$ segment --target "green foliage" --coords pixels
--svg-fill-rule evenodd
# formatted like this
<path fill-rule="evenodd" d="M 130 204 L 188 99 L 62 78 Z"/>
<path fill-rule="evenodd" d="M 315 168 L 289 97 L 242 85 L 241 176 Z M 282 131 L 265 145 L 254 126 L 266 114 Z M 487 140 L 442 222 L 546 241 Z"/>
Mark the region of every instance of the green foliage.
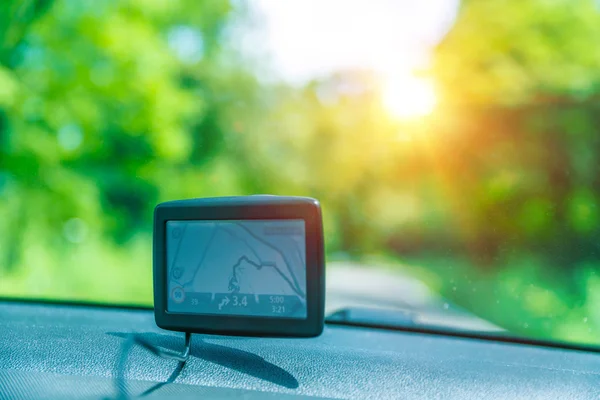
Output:
<path fill-rule="evenodd" d="M 462 288 L 445 280 L 439 289 L 446 295 L 469 309 L 514 331 L 534 336 L 597 343 L 598 322 L 595 307 L 589 294 L 596 286 L 600 245 L 600 227 L 598 217 L 598 196 L 600 192 L 600 139 L 598 132 L 600 50 L 595 44 L 600 37 L 600 15 L 596 1 L 537 1 L 508 2 L 492 1 L 465 1 L 455 26 L 439 46 L 434 56 L 434 70 L 446 108 L 460 127 L 458 135 L 455 126 L 442 127 L 440 134 L 456 137 L 451 148 L 441 148 L 435 155 L 446 177 L 461 176 L 456 193 L 460 192 L 460 203 L 454 211 L 467 234 L 462 239 L 467 249 L 468 259 L 451 263 L 461 272 L 455 273 L 435 267 L 436 261 L 426 264 L 448 279 L 461 282 Z M 461 162 L 452 161 L 445 152 L 453 150 Z M 473 269 L 473 264 L 487 267 L 479 272 Z"/>
<path fill-rule="evenodd" d="M 472 0 L 464 2 L 456 23 L 440 46 L 435 57 L 435 71 L 450 100 L 460 100 L 468 104 L 490 104 L 520 105 L 526 102 L 557 99 L 566 96 L 580 99 L 595 95 L 598 89 L 599 78 L 596 71 L 600 62 L 600 50 L 595 44 L 600 36 L 600 19 L 597 2 L 590 0 L 526 0 L 515 2 L 508 2 L 501 0 Z"/>
<path fill-rule="evenodd" d="M 227 21 L 235 16 L 228 1 L 196 1 L 105 0 L 101 1 L 4 1 L 0 6 L 0 55 L 0 217 L 0 270 L 3 293 L 37 297 L 86 298 L 102 301 L 149 302 L 149 257 L 139 257 L 139 237 L 144 237 L 147 252 L 153 205 L 167 199 L 240 192 L 238 168 L 222 153 L 234 134 L 230 115 L 237 102 L 252 105 L 259 88 L 254 76 L 236 64 L 236 54 L 224 45 Z M 134 289 L 138 282 L 131 282 L 130 293 L 123 297 L 110 280 L 133 281 L 134 271 L 143 272 L 143 290 Z M 242 111 L 235 116 L 243 121 Z"/>
<path fill-rule="evenodd" d="M 311 195 L 323 202 L 328 253 L 333 257 L 391 253 L 398 269 L 398 258 L 444 295 L 476 313 L 514 331 L 549 338 L 596 343 L 600 317 L 596 311 L 600 246 L 600 104 L 597 100 L 600 81 L 600 14 L 593 0 L 464 1 L 456 23 L 434 53 L 432 71 L 440 97 L 439 107 L 431 117 L 398 122 L 385 111 L 376 77 L 367 72 L 349 71 L 319 78 L 301 87 L 258 80 L 252 64 L 238 52 L 231 33 L 232 22 L 248 17 L 227 0 L 54 0 L 5 0 L 0 3 L 0 220 L 0 294 L 145 304 L 151 304 L 150 245 L 152 211 L 156 202 L 180 198 L 258 193 Z"/>

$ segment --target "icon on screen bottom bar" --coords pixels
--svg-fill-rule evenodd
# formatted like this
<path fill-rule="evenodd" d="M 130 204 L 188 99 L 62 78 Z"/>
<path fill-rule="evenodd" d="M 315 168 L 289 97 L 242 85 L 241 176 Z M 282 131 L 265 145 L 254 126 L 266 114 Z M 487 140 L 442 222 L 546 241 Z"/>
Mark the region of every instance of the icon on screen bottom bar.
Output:
<path fill-rule="evenodd" d="M 172 289 L 171 294 L 171 298 L 177 303 L 182 303 L 185 299 L 185 293 L 183 288 L 181 287 L 176 287 Z"/>

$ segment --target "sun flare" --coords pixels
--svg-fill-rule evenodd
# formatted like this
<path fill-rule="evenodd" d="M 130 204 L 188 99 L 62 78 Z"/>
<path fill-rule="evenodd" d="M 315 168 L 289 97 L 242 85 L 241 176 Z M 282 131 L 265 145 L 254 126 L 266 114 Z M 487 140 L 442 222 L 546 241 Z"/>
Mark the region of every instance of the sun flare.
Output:
<path fill-rule="evenodd" d="M 402 120 L 419 118 L 429 115 L 435 110 L 437 103 L 437 95 L 433 84 L 430 80 L 409 75 L 385 79 L 382 88 L 382 103 L 389 114 L 393 117 Z"/>

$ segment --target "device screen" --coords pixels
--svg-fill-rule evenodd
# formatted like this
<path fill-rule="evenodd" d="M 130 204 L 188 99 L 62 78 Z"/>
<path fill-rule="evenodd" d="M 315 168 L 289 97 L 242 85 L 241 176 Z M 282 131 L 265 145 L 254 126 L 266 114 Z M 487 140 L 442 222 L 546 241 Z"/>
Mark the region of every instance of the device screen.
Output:
<path fill-rule="evenodd" d="M 306 249 L 304 220 L 260 220 L 166 221 L 166 243 L 168 295 L 167 312 L 178 313 L 296 318 L 303 319 L 307 317 L 306 294 Z"/>

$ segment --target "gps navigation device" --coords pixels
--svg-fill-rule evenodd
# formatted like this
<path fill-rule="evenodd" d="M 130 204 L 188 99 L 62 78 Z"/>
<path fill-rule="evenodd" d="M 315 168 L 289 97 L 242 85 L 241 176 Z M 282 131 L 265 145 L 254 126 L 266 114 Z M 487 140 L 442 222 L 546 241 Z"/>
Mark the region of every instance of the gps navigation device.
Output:
<path fill-rule="evenodd" d="M 261 336 L 318 336 L 323 329 L 325 293 L 324 252 L 322 220 L 319 202 L 311 198 L 256 195 L 248 196 L 180 200 L 162 203 L 155 207 L 153 253 L 155 319 L 158 326 L 165 329 L 185 332 Z"/>

